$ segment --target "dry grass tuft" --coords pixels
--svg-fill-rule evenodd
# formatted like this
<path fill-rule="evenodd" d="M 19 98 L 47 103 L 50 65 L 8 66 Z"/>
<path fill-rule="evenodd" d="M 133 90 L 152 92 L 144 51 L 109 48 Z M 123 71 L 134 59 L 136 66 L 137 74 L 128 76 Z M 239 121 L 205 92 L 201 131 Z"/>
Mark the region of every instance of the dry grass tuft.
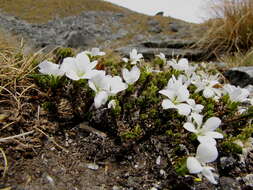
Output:
<path fill-rule="evenodd" d="M 226 63 L 228 68 L 234 67 L 245 66 L 253 66 L 253 49 L 252 49 L 245 53 L 237 52 L 236 52 L 231 55 L 232 54 L 225 54 L 218 58 L 220 61 Z"/>
<path fill-rule="evenodd" d="M 216 55 L 226 52 L 226 53 L 230 52 L 245 52 L 251 49 L 253 45 L 253 0 L 222 0 L 213 6 L 212 9 L 216 17 L 216 18 L 209 21 L 205 24 L 209 29 L 200 42 L 201 48 L 204 48 Z"/>
<path fill-rule="evenodd" d="M 77 15 L 84 11 L 90 11 L 95 10 L 106 11 L 121 12 L 126 9 L 120 7 L 112 4 L 108 2 L 106 2 L 99 0 L 43 0 L 0 0 L 0 6 L 3 11 L 10 14 L 21 18 L 31 23 L 44 23 L 50 20 L 60 17 L 70 16 Z"/>

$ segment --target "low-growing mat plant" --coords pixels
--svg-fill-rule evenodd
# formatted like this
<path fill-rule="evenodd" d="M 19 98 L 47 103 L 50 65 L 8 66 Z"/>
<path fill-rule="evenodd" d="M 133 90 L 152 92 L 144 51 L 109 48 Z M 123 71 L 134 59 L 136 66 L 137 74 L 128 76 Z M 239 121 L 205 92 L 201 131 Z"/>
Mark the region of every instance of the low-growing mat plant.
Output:
<path fill-rule="evenodd" d="M 76 54 L 70 49 L 60 49 L 52 52 L 51 56 L 42 56 L 53 62 L 46 61 L 37 54 L 26 56 L 20 52 L 3 52 L 0 56 L 4 66 L 0 68 L 0 73 L 3 77 L 1 81 L 0 104 L 1 102 L 0 112 L 11 110 L 15 112 L 16 118 L 4 119 L 8 122 L 3 128 L 9 123 L 14 122 L 8 126 L 8 134 L 14 135 L 23 131 L 28 131 L 30 138 L 36 138 L 37 133 L 50 138 L 52 131 L 57 131 L 59 127 L 74 126 L 84 121 L 88 121 L 90 126 L 106 133 L 111 138 L 116 140 L 120 144 L 136 144 L 162 134 L 170 137 L 169 148 L 173 151 L 169 161 L 178 175 L 184 175 L 188 173 L 204 175 L 212 184 L 217 184 L 217 178 L 214 178 L 213 169 L 207 166 L 210 162 L 214 162 L 218 156 L 218 150 L 224 150 L 224 153 L 240 153 L 239 148 L 231 144 L 233 140 L 240 139 L 245 140 L 252 136 L 252 126 L 251 121 L 253 114 L 251 105 L 242 115 L 238 111 L 239 105 L 248 100 L 248 95 L 238 88 L 236 92 L 241 98 L 237 102 L 233 102 L 234 88 L 230 91 L 225 91 L 224 84 L 220 83 L 219 73 L 212 70 L 209 74 L 202 73 L 197 65 L 193 66 L 185 59 L 173 60 L 162 64 L 157 60 L 147 63 L 134 49 L 132 53 L 132 59 L 126 59 L 117 61 L 113 60 L 107 61 L 99 56 L 93 56 L 86 52 Z M 40 109 L 44 114 L 42 118 L 52 124 L 51 128 L 43 125 L 43 120 L 40 121 Z M 51 85 L 50 79 L 54 80 L 56 76 L 65 80 L 58 80 L 58 85 Z M 181 145 L 186 146 L 188 151 L 181 151 Z M 122 73 L 125 67 L 129 72 Z M 204 155 L 209 151 L 208 157 Z M 131 72 L 134 67 L 136 72 Z M 52 141 L 59 147 L 56 141 Z M 18 103 L 12 104 L 13 100 Z"/>

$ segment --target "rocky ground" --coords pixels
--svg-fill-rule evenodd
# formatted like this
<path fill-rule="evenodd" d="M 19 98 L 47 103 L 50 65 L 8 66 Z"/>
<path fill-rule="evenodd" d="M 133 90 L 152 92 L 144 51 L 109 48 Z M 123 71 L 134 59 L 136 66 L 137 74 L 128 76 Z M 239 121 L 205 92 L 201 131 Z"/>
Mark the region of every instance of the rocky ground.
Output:
<path fill-rule="evenodd" d="M 204 55 L 203 51 L 190 48 L 200 39 L 197 37 L 199 26 L 174 19 L 160 16 L 151 17 L 138 15 L 130 11 L 117 13 L 113 12 L 97 11 L 87 11 L 77 15 L 59 19 L 52 20 L 46 23 L 38 24 L 34 23 L 30 23 L 17 17 L 4 13 L 0 13 L 0 28 L 2 28 L 21 38 L 25 38 L 30 48 L 34 49 L 38 49 L 47 47 L 51 49 L 59 46 L 85 49 L 93 47 L 99 47 L 103 49 L 117 48 L 118 52 L 124 55 L 128 54 L 129 50 L 134 47 L 143 54 L 145 58 L 151 58 L 160 51 L 168 57 L 172 57 L 183 56 L 193 60 L 197 60 Z"/>
<path fill-rule="evenodd" d="M 171 130 L 179 123 L 162 123 L 161 128 L 148 128 L 153 122 L 150 118 L 146 118 L 143 124 L 147 129 L 141 132 L 135 131 L 131 132 L 138 137 L 126 140 L 119 138 L 117 129 L 113 128 L 116 123 L 106 108 L 97 111 L 93 110 L 89 121 L 84 120 L 85 111 L 89 110 L 91 95 L 87 92 L 77 92 L 75 86 L 71 85 L 56 92 L 44 91 L 28 85 L 23 95 L 21 88 L 26 88 L 20 84 L 16 86 L 17 94 L 22 93 L 19 106 L 8 101 L 1 105 L 0 114 L 4 113 L 7 117 L 0 118 L 0 135 L 11 136 L 26 131 L 31 131 L 30 135 L 12 140 L 1 142 L 1 147 L 7 156 L 8 162 L 8 170 L 5 177 L 0 178 L 0 189 L 5 190 L 157 190 L 176 189 L 180 190 L 207 189 L 226 189 L 244 190 L 253 189 L 253 154 L 252 150 L 245 158 L 233 152 L 222 152 L 214 165 L 220 176 L 218 185 L 212 185 L 204 178 L 200 181 L 192 175 L 180 175 L 180 168 L 175 168 L 175 163 L 179 162 L 178 158 L 186 156 L 188 149 L 186 142 L 179 144 L 173 140 L 182 130 L 174 134 L 168 133 L 168 126 Z M 134 22 L 127 20 L 133 16 L 128 12 L 117 13 L 113 12 L 95 11 L 85 12 L 78 15 L 54 20 L 41 24 L 30 23 L 2 11 L 0 15 L 0 27 L 16 36 L 25 38 L 30 49 L 50 48 L 60 46 L 84 49 L 95 47 L 99 47 L 105 50 L 113 48 L 118 52 L 124 55 L 128 54 L 130 49 L 134 47 L 149 60 L 162 51 L 168 57 L 183 56 L 193 60 L 200 60 L 205 52 L 191 48 L 198 40 L 195 34 L 197 30 L 194 25 L 171 19 L 161 21 L 160 16 L 150 17 Z M 234 84 L 250 88 L 253 76 L 248 67 L 242 71 L 228 71 L 223 74 Z M 117 125 L 123 128 L 131 127 L 123 120 L 131 119 L 134 124 L 140 117 L 131 112 L 129 118 L 125 116 Z M 58 107 L 52 111 L 45 110 L 44 102 L 53 101 Z M 173 114 L 157 109 L 159 117 L 166 119 L 166 114 Z M 241 72 L 244 77 L 236 78 L 234 72 Z M 6 96 L 0 96 L 0 100 L 6 100 Z M 3 174 L 5 168 L 1 167 L 1 173 Z M 149 110 L 142 109 L 143 114 Z M 80 102 L 87 102 L 83 106 Z"/>

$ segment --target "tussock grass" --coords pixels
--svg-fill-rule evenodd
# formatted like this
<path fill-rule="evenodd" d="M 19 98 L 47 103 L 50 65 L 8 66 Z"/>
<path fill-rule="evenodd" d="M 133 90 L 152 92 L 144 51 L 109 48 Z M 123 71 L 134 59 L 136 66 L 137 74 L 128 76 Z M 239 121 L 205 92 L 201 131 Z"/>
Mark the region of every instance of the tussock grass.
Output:
<path fill-rule="evenodd" d="M 251 49 L 253 45 L 253 0 L 222 0 L 212 6 L 212 9 L 216 18 L 209 21 L 204 24 L 209 28 L 207 32 L 201 40 L 200 42 L 200 46 L 217 55 L 226 52 L 245 52 Z"/>
<path fill-rule="evenodd" d="M 125 9 L 108 2 L 106 2 L 99 0 L 43 0 L 0 0 L 0 6 L 3 11 L 10 14 L 21 18 L 31 23 L 44 23 L 50 20 L 60 17 L 71 16 L 76 15 L 84 11 L 90 11 L 94 10 L 120 12 L 124 11 Z"/>
<path fill-rule="evenodd" d="M 234 67 L 245 66 L 253 66 L 253 49 L 252 49 L 245 53 L 237 52 L 236 52 L 231 55 L 232 54 L 225 54 L 220 57 L 219 58 L 220 61 L 226 63 L 228 68 Z"/>

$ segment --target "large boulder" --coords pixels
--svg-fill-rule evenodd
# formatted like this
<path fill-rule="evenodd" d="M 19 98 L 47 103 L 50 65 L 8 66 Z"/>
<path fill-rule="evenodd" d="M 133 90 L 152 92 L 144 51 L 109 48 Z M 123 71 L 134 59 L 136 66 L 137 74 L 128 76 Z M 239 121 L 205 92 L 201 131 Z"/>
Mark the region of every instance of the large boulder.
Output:
<path fill-rule="evenodd" d="M 224 76 L 230 81 L 230 83 L 236 86 L 245 87 L 249 85 L 253 85 L 253 66 L 250 66 L 246 67 L 235 67 L 228 70 L 224 72 Z"/>

